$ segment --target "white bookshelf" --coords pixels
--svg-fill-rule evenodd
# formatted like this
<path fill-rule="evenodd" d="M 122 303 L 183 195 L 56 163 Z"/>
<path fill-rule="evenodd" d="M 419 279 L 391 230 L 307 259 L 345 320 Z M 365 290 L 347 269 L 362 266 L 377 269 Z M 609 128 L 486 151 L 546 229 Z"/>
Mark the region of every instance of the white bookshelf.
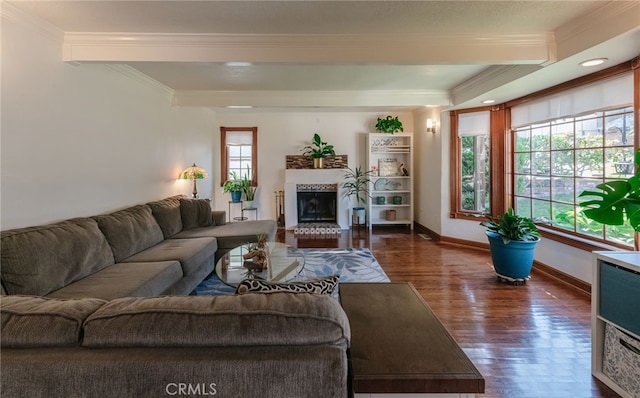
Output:
<path fill-rule="evenodd" d="M 369 198 L 367 208 L 369 229 L 374 225 L 409 225 L 413 230 L 414 208 L 414 194 L 413 143 L 413 135 L 409 133 L 386 134 L 378 133 L 369 133 L 367 137 L 367 163 L 370 170 L 377 169 L 378 173 L 371 176 L 370 189 L 371 198 Z M 409 174 L 403 176 L 399 168 L 402 163 Z M 387 215 L 390 210 L 395 211 L 395 219 L 391 220 Z M 384 205 L 377 202 L 379 197 L 384 198 Z"/>

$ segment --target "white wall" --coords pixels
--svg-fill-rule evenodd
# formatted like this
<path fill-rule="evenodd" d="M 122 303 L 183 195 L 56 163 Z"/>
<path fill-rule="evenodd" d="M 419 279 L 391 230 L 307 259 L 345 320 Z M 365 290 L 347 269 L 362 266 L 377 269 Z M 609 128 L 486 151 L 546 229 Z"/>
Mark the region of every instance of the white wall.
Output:
<path fill-rule="evenodd" d="M 374 127 L 378 117 L 388 115 L 369 112 L 313 112 L 275 111 L 271 112 L 250 110 L 245 112 L 239 111 L 218 114 L 214 149 L 214 153 L 219 153 L 220 141 L 219 126 L 232 127 L 258 127 L 258 160 L 259 186 L 255 202 L 259 209 L 259 218 L 276 218 L 274 191 L 284 190 L 285 155 L 300 155 L 304 146 L 310 144 L 314 133 L 318 133 L 324 141 L 334 145 L 337 154 L 348 155 L 350 168 L 366 164 L 366 149 L 365 134 L 376 131 Z M 229 194 L 223 194 L 220 185 L 220 166 L 216 165 L 214 197 L 218 208 L 228 210 Z M 393 112 L 393 116 L 398 116 L 403 125 L 405 132 L 411 132 L 413 128 L 413 118 L 410 112 Z"/>
<path fill-rule="evenodd" d="M 209 170 L 213 167 L 212 145 L 215 116 L 210 110 L 171 107 L 171 93 L 155 83 L 144 81 L 121 67 L 91 64 L 71 65 L 61 62 L 61 36 L 55 32 L 45 31 L 28 18 L 3 4 L 2 22 L 1 187 L 1 229 L 33 225 L 79 216 L 92 215 L 179 193 L 189 194 L 192 190 L 189 181 L 176 181 L 177 174 L 193 162 Z M 211 184 L 201 183 L 199 187 L 203 198 L 211 195 Z"/>

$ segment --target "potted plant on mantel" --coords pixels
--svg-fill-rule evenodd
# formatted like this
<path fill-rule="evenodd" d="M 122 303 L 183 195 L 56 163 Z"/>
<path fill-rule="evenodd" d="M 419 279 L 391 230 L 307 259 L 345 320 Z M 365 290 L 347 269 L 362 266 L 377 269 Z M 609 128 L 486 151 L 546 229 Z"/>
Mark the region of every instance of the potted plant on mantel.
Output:
<path fill-rule="evenodd" d="M 231 171 L 231 179 L 227 180 L 223 185 L 223 193 L 231 193 L 231 199 L 233 203 L 237 203 L 241 201 L 242 192 L 244 184 L 243 180 L 239 177 L 235 171 Z"/>
<path fill-rule="evenodd" d="M 488 216 L 488 221 L 484 221 L 479 224 L 487 228 L 486 234 L 489 240 L 491 255 L 494 268 L 499 280 L 505 280 L 516 283 L 524 283 L 528 278 L 532 268 L 534 258 L 535 248 L 540 239 L 534 219 L 517 215 L 511 207 L 505 214 L 494 217 Z"/>
<path fill-rule="evenodd" d="M 595 187 L 601 191 L 584 190 L 578 197 L 587 199 L 579 203 L 580 206 L 587 208 L 582 212 L 587 218 L 606 225 L 624 225 L 627 221 L 634 230 L 634 247 L 636 251 L 640 250 L 640 150 L 635 153 L 636 170 L 634 175 L 625 180 L 615 180 L 604 182 Z"/>
<path fill-rule="evenodd" d="M 386 118 L 377 118 L 377 122 L 375 127 L 377 131 L 382 133 L 393 134 L 399 131 L 401 132 L 405 131 L 403 129 L 402 122 L 400 122 L 397 116 L 395 118 L 391 116 L 387 116 Z"/>
<path fill-rule="evenodd" d="M 345 182 L 343 182 L 344 196 L 349 197 L 354 196 L 356 200 L 356 205 L 353 209 L 352 225 L 362 225 L 366 223 L 366 214 L 365 207 L 361 206 L 366 204 L 367 198 L 370 197 L 369 188 L 370 176 L 373 170 L 363 171 L 361 167 L 359 166 L 353 170 L 348 168 L 344 176 Z"/>
<path fill-rule="evenodd" d="M 303 148 L 303 155 L 310 155 L 313 159 L 313 164 L 314 168 L 324 168 L 324 160 L 328 155 L 335 156 L 334 146 L 327 143 L 322 140 L 319 134 L 315 133 L 311 144 Z"/>

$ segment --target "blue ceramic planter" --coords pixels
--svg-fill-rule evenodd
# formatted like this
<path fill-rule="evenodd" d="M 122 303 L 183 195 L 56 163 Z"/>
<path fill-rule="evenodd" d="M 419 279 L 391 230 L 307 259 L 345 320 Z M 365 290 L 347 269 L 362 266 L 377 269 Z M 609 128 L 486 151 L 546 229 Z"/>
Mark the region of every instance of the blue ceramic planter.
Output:
<path fill-rule="evenodd" d="M 241 199 L 242 191 L 230 191 L 231 197 L 232 202 L 237 203 L 241 201 Z"/>
<path fill-rule="evenodd" d="M 495 232 L 485 231 L 490 243 L 492 261 L 497 274 L 516 279 L 524 279 L 528 277 L 532 268 L 534 257 L 535 248 L 539 240 L 539 237 L 534 241 L 512 241 L 505 245 L 502 241 L 501 237 Z"/>

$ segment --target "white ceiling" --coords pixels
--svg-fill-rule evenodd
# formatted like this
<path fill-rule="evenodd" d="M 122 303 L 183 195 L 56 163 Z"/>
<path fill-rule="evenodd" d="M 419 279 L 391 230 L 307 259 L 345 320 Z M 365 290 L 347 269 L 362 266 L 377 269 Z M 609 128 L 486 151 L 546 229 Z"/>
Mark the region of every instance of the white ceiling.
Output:
<path fill-rule="evenodd" d="M 230 105 L 251 105 L 261 108 L 323 108 L 410 109 L 430 105 L 454 108 L 481 106 L 481 100 L 490 98 L 502 102 L 632 59 L 640 54 L 640 1 L 490 1 L 486 0 L 464 1 L 278 1 L 8 1 L 10 5 L 47 23 L 64 32 L 64 44 L 60 59 L 68 62 L 105 62 L 127 65 L 172 89 L 175 104 L 221 108 Z M 586 68 L 577 65 L 581 60 L 605 56 L 610 60 L 600 67 Z M 251 65 L 227 65 L 231 61 L 245 61 Z"/>

